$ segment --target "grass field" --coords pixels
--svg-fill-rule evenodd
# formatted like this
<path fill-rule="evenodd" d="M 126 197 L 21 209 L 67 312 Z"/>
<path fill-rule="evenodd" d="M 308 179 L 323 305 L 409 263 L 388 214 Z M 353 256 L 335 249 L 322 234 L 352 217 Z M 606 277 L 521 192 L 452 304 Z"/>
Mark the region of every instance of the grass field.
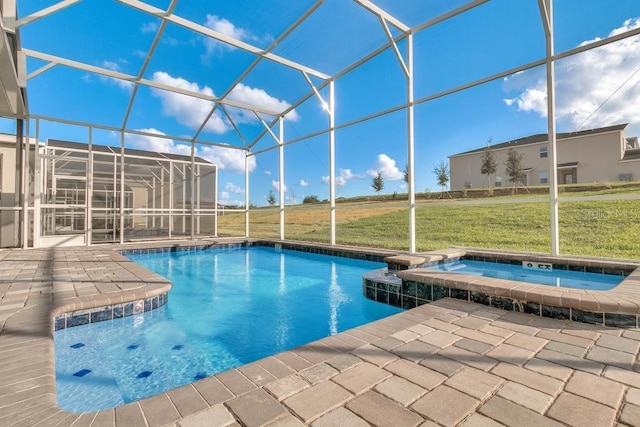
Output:
<path fill-rule="evenodd" d="M 492 199 L 483 204 L 469 204 L 462 201 L 420 203 L 416 209 L 416 242 L 418 251 L 439 249 L 454 245 L 469 247 L 544 252 L 550 252 L 549 221 L 549 206 L 545 196 L 539 202 L 519 203 L 520 197 Z M 560 242 L 560 253 L 567 254 L 636 259 L 640 259 L 640 202 L 636 200 L 599 200 L 579 201 L 564 201 L 559 204 Z M 339 203 L 336 208 L 336 243 L 408 250 L 408 213 L 406 202 L 390 201 Z M 285 239 L 328 242 L 330 235 L 328 204 L 286 206 L 285 212 Z M 250 211 L 250 237 L 278 238 L 279 234 L 279 208 L 258 208 Z M 244 213 L 226 213 L 219 221 L 219 236 L 244 236 Z"/>

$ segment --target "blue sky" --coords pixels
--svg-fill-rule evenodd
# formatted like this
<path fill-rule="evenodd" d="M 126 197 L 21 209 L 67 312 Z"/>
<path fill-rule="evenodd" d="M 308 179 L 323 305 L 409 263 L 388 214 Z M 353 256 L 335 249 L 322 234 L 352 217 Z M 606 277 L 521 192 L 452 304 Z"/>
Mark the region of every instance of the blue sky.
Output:
<path fill-rule="evenodd" d="M 415 100 L 545 57 L 545 41 L 536 0 L 495 0 L 414 35 Z M 488 139 L 499 142 L 546 131 L 545 69 L 541 67 L 415 106 L 416 191 L 437 190 L 432 168 L 447 156 L 483 146 Z M 169 22 L 143 78 L 215 97 L 230 91 L 229 98 L 282 112 L 312 91 L 300 72 L 264 59 L 241 80 L 242 73 L 257 57 Z M 21 28 L 23 47 L 131 75 L 138 75 L 161 20 L 113 0 L 86 0 Z M 629 122 L 628 136 L 640 135 L 640 35 L 605 47 L 556 62 L 558 131 L 570 131 Z M 352 0 L 327 0 L 281 42 L 272 53 L 333 76 L 387 41 L 379 20 Z M 336 131 L 337 196 L 372 194 L 371 179 L 380 171 L 385 179 L 384 193 L 407 191 L 401 175 L 407 161 L 406 114 L 403 110 Z M 31 114 L 121 128 L 134 84 L 57 65 L 27 82 Z M 265 50 L 315 2 L 310 0 L 234 1 L 183 0 L 176 5 L 175 15 Z M 406 102 L 406 80 L 392 50 L 388 50 L 335 81 L 337 126 Z M 640 2 L 636 0 L 555 0 L 555 52 L 565 51 L 583 43 L 640 26 Z M 125 127 L 131 129 L 186 138 L 193 137 L 211 108 L 212 103 L 140 85 Z M 299 203 L 308 194 L 328 199 L 328 135 L 322 134 L 285 146 L 285 203 Z M 199 135 L 198 140 L 238 147 L 264 133 L 264 128 L 253 114 L 229 107 L 229 113 L 243 137 L 238 136 L 227 117 L 217 110 Z M 219 199 L 226 204 L 244 203 L 244 151 L 199 145 L 198 154 L 220 165 Z M 459 0 L 376 0 L 379 6 L 412 27 L 466 3 Z M 269 150 L 250 158 L 251 203 L 262 206 L 270 189 L 277 195 L 278 178 L 278 150 Z M 286 142 L 326 129 L 329 119 L 314 96 L 289 114 L 283 128 Z M 127 136 L 126 146 L 189 155 L 189 147 L 178 141 L 153 137 Z M 87 141 L 87 130 L 80 127 L 42 122 L 39 137 Z M 54 0 L 18 0 L 19 14 L 23 17 L 54 4 Z M 118 146 L 121 137 L 117 132 L 94 130 L 93 143 Z M 255 145 L 256 152 L 275 145 L 267 133 Z M 43 61 L 29 57 L 28 74 L 45 65 Z M 166 10 L 169 0 L 146 0 L 146 4 Z M 0 131 L 12 132 L 8 123 L 0 120 Z M 317 86 L 323 81 L 311 77 Z"/>

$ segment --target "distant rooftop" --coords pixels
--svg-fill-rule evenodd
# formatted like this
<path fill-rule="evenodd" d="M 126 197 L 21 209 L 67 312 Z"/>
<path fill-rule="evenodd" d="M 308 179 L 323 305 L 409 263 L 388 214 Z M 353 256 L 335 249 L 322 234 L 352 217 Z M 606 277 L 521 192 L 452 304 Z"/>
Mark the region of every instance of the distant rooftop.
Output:
<path fill-rule="evenodd" d="M 549 141 L 547 132 L 542 134 L 536 134 L 496 144 L 489 145 L 490 150 L 495 150 L 516 147 Z M 557 140 L 559 140 L 588 135 L 624 130 L 628 125 L 628 123 L 580 131 L 563 133 L 556 133 Z M 484 151 L 487 147 L 480 148 L 456 154 L 450 156 L 448 157 L 453 157 L 475 153 Z"/>

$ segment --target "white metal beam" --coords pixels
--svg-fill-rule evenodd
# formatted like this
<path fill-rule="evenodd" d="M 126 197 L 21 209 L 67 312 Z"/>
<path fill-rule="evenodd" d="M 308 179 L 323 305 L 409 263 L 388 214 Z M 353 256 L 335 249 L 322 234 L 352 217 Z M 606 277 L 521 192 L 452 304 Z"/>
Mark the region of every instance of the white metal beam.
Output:
<path fill-rule="evenodd" d="M 149 14 L 168 21 L 174 24 L 200 34 L 214 39 L 248 52 L 266 58 L 282 65 L 308 73 L 324 79 L 330 78 L 327 74 L 321 72 L 279 56 L 272 53 L 266 52 L 262 49 L 249 44 L 189 20 L 175 15 L 166 16 L 163 10 L 150 5 L 138 0 L 116 0 L 119 2 L 136 9 Z"/>
<path fill-rule="evenodd" d="M 250 214 L 249 210 L 250 202 L 250 192 L 249 159 L 248 151 L 245 151 L 245 237 L 248 238 L 250 237 L 250 225 L 249 218 Z"/>
<path fill-rule="evenodd" d="M 0 97 L 4 98 L 2 101 L 7 104 L 9 108 L 5 113 L 9 113 L 14 117 L 23 117 L 27 109 L 20 85 L 19 72 L 13 57 L 12 46 L 8 39 L 4 25 L 0 19 Z"/>
<path fill-rule="evenodd" d="M 281 141 L 284 141 L 284 117 L 280 117 L 279 124 L 279 138 L 280 143 L 279 154 L 279 230 L 280 240 L 284 240 L 285 236 L 285 202 L 284 181 L 285 177 L 284 170 L 284 146 Z"/>
<path fill-rule="evenodd" d="M 378 17 L 387 21 L 403 32 L 408 32 L 410 28 L 401 21 L 388 13 L 387 11 L 381 8 L 372 2 L 368 0 L 353 0 L 357 3 Z"/>
<path fill-rule="evenodd" d="M 329 180 L 330 202 L 330 243 L 332 246 L 336 244 L 336 197 L 335 186 L 336 182 L 335 175 L 336 170 L 335 165 L 335 93 L 334 89 L 335 85 L 335 81 L 330 81 L 329 86 L 329 150 Z"/>
<path fill-rule="evenodd" d="M 266 130 L 271 136 L 278 145 L 282 145 L 284 140 L 277 136 L 275 134 L 268 124 L 255 112 L 254 113 L 255 115 L 262 124 Z M 280 121 L 284 119 L 284 117 L 280 117 Z M 255 145 L 256 141 L 252 146 Z"/>
<path fill-rule="evenodd" d="M 396 42 L 393 37 L 385 19 L 380 16 L 380 21 L 382 25 L 386 35 L 390 43 L 406 77 L 409 78 L 410 76 L 410 72 L 400 52 Z"/>
<path fill-rule="evenodd" d="M 221 110 L 225 115 L 234 129 L 236 133 L 245 145 L 245 147 L 248 147 L 249 145 L 244 137 L 242 133 L 231 116 L 230 115 L 224 105 L 220 105 Z M 210 113 L 213 113 L 213 109 L 212 112 Z"/>
<path fill-rule="evenodd" d="M 410 30 L 414 34 L 427 28 L 466 12 L 474 8 L 482 5 L 489 2 L 491 0 L 473 0 L 453 10 L 439 16 L 414 27 Z"/>
<path fill-rule="evenodd" d="M 47 71 L 55 66 L 56 64 L 52 62 L 49 62 L 26 76 L 26 79 L 29 80 Z"/>
<path fill-rule="evenodd" d="M 139 79 L 138 77 L 96 66 L 83 63 L 49 54 L 28 49 L 23 49 L 24 53 L 30 57 L 73 68 L 121 80 L 139 84 L 154 88 L 168 91 L 192 97 L 209 101 L 215 103 L 219 103 L 251 111 L 256 111 L 268 115 L 277 116 L 281 113 L 257 106 L 230 100 L 222 100 L 216 97 L 156 82 L 146 79 Z"/>
<path fill-rule="evenodd" d="M 303 72 L 302 74 L 318 100 L 321 104 L 322 108 L 330 113 L 329 107 L 318 90 L 313 83 L 307 74 Z"/>
<path fill-rule="evenodd" d="M 551 36 L 551 29 L 553 24 L 550 20 L 551 18 L 550 11 L 547 4 L 546 0 L 538 0 L 538 4 L 542 21 L 546 36 L 549 37 Z"/>
<path fill-rule="evenodd" d="M 24 18 L 19 19 L 16 23 L 15 27 L 18 28 L 50 15 L 70 6 L 71 6 L 83 0 L 64 0 L 46 8 L 40 10 Z"/>
<path fill-rule="evenodd" d="M 151 59 L 160 41 L 166 27 L 167 21 L 162 20 L 150 47 L 146 55 L 137 77 L 137 80 L 132 91 L 123 122 L 122 128 L 126 128 L 130 113 L 136 97 L 139 86 L 139 82 L 143 77 L 147 69 Z M 177 4 L 177 0 L 172 0 L 166 12 L 168 15 L 172 14 Z"/>
<path fill-rule="evenodd" d="M 73 125 L 75 126 L 90 127 L 103 130 L 117 132 L 124 132 L 125 134 L 129 134 L 154 137 L 188 143 L 192 142 L 190 138 L 152 133 L 133 129 L 124 129 L 108 126 L 92 124 L 79 121 L 75 121 L 32 114 L 30 118 L 49 122 Z M 219 143 L 197 140 L 195 142 L 200 145 L 219 147 L 229 149 L 245 151 L 245 148 L 231 145 L 224 143 Z"/>
<path fill-rule="evenodd" d="M 275 40 L 264 51 L 265 54 L 270 52 L 274 49 L 291 33 L 300 25 L 323 4 L 325 0 L 317 0 L 314 4 L 306 9 L 307 10 Z M 236 86 L 244 80 L 247 75 L 257 66 L 264 57 L 265 56 L 257 56 L 251 64 L 246 68 L 244 70 L 219 98 L 222 99 L 226 99 Z M 206 118 L 201 124 L 194 136 L 194 140 L 198 138 L 204 127 L 219 105 L 222 106 L 222 104 L 216 104 L 210 111 Z M 235 125 L 234 128 L 241 137 L 246 146 L 249 147 L 249 145 L 240 134 L 239 131 Z M 229 115 L 225 112 L 226 116 L 230 119 Z"/>
<path fill-rule="evenodd" d="M 551 255 L 555 256 L 559 255 L 559 217 L 557 171 L 557 147 L 556 128 L 555 105 L 555 98 L 554 47 L 553 14 L 553 9 L 552 0 L 537 0 L 540 8 L 541 17 L 545 26 L 546 56 L 547 109 L 549 168 L 549 196 Z"/>
<path fill-rule="evenodd" d="M 0 0 L 0 10 L 2 10 L 2 17 L 0 20 L 2 25 L 5 30 L 15 34 L 16 23 L 17 19 L 17 11 L 16 0 Z"/>
<path fill-rule="evenodd" d="M 416 253 L 416 215 L 415 192 L 414 149 L 415 143 L 414 98 L 413 57 L 413 35 L 409 34 L 407 38 L 407 128 L 407 150 L 408 188 L 409 231 L 409 253 Z"/>
<path fill-rule="evenodd" d="M 408 32 L 414 34 L 427 28 L 438 24 L 442 22 L 488 2 L 490 0 L 474 0 L 456 9 L 410 29 Z M 332 79 L 334 81 L 343 76 L 349 73 L 364 63 L 370 60 L 386 50 L 391 46 L 390 41 L 384 45 L 376 49 L 364 57 L 348 66 L 344 69 L 333 76 Z M 309 93 L 301 98 L 282 113 L 284 115 L 296 108 L 311 97 L 314 93 Z M 393 39 L 396 43 L 406 37 L 408 33 L 404 33 Z M 329 84 L 328 80 L 316 89 L 321 90 Z M 264 136 L 264 131 L 256 137 L 255 142 Z M 275 124 L 276 120 L 274 120 L 271 125 Z"/>

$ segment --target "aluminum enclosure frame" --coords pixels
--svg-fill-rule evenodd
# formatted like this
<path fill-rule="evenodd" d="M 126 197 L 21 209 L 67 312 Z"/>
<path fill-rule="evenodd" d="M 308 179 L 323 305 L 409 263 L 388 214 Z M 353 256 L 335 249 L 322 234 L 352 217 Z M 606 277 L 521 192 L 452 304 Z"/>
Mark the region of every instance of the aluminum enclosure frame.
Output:
<path fill-rule="evenodd" d="M 555 79 L 554 64 L 559 60 L 639 34 L 640 28 L 628 31 L 556 54 L 554 50 L 553 0 L 537 0 L 545 35 L 546 53 L 544 58 L 465 83 L 453 88 L 418 99 L 414 94 L 413 40 L 414 34 L 489 3 L 491 0 L 473 0 L 449 12 L 415 26 L 411 27 L 376 4 L 376 0 L 351 0 L 356 4 L 377 18 L 387 38 L 387 42 L 334 75 L 312 68 L 273 53 L 274 49 L 290 34 L 299 27 L 324 4 L 325 0 L 317 0 L 294 22 L 265 49 L 257 47 L 178 16 L 174 13 L 178 0 L 172 0 L 165 11 L 139 0 L 115 0 L 124 5 L 162 20 L 138 74 L 131 75 L 33 50 L 19 47 L 19 54 L 46 62 L 44 66 L 25 77 L 27 81 L 58 66 L 69 67 L 94 74 L 133 83 L 134 87 L 121 126 L 116 128 L 98 124 L 77 122 L 26 112 L 26 135 L 31 136 L 30 120 L 43 120 L 87 127 L 90 135 L 93 128 L 120 132 L 123 151 L 125 134 L 144 135 L 190 143 L 193 162 L 196 144 L 243 150 L 245 155 L 245 235 L 249 237 L 250 201 L 248 162 L 250 157 L 275 149 L 279 149 L 279 238 L 285 239 L 285 212 L 283 184 L 285 179 L 284 161 L 285 149 L 288 145 L 326 134 L 329 154 L 329 189 L 330 245 L 336 245 L 336 179 L 335 154 L 336 130 L 344 128 L 402 110 L 406 110 L 408 184 L 409 252 L 416 253 L 415 184 L 415 127 L 414 108 L 419 105 L 523 71 L 544 65 L 547 73 L 547 123 L 549 139 L 550 185 L 550 254 L 560 254 L 558 224 L 558 206 L 555 97 Z M 255 59 L 221 96 L 216 97 L 148 80 L 143 77 L 166 28 L 169 23 L 256 55 Z M 335 121 L 335 82 L 368 61 L 389 49 L 393 50 L 399 65 L 406 77 L 406 103 L 337 125 Z M 140 85 L 212 102 L 213 107 L 192 137 L 151 134 L 128 128 L 131 109 Z M 228 94 L 262 61 L 268 61 L 303 74 L 310 86 L 310 91 L 284 111 L 276 111 L 230 99 Z M 328 114 L 328 125 L 326 129 L 290 140 L 285 139 L 285 115 L 315 96 Z M 245 147 L 230 146 L 223 141 L 207 141 L 200 139 L 201 133 L 210 118 L 218 109 L 226 116 Z M 264 123 L 264 129 L 254 140 L 247 140 L 228 114 L 227 107 L 239 108 L 253 113 Z M 82 0 L 63 0 L 47 8 L 14 21 L 11 31 L 18 31 L 36 21 L 79 3 Z M 24 202 L 21 207 L 23 228 L 23 247 L 26 243 L 29 206 Z M 255 151 L 255 146 L 268 132 L 274 138 L 274 145 Z M 27 199 L 29 173 L 22 164 L 23 200 Z M 23 160 L 29 157 L 29 144 L 21 144 Z M 321 91 L 328 90 L 328 102 L 322 98 Z M 15 5 L 15 0 L 2 0 L 4 5 Z M 400 42 L 406 43 L 406 52 L 400 52 Z M 262 116 L 275 117 L 268 124 Z M 9 23 L 3 20 L 3 36 Z M 314 85 L 310 77 L 323 82 Z M 17 75 L 26 70 L 17 70 Z"/>

